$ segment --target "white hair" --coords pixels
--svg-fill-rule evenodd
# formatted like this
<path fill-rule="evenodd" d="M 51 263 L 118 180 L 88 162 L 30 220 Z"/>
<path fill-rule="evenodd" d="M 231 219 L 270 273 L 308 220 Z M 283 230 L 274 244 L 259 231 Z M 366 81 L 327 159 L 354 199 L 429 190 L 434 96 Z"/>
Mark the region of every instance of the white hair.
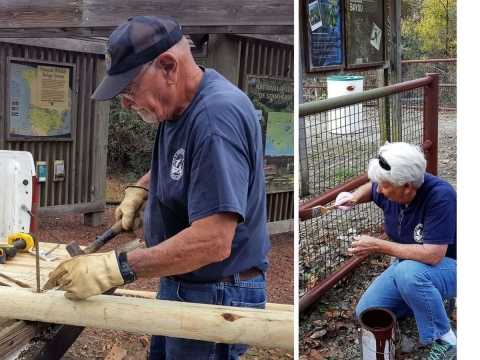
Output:
<path fill-rule="evenodd" d="M 423 184 L 426 167 L 426 160 L 423 151 L 421 147 L 402 142 L 396 142 L 386 144 L 380 148 L 378 154 L 382 156 L 389 165 L 391 169 L 387 170 L 381 167 L 378 158 L 370 160 L 368 170 L 368 176 L 371 181 L 376 182 L 386 181 L 396 187 L 402 186 L 407 183 L 411 183 L 413 187 L 417 189 Z"/>
<path fill-rule="evenodd" d="M 184 35 L 180 41 L 179 41 L 168 50 L 166 51 L 170 51 L 176 54 L 178 54 L 184 51 L 186 51 L 190 52 L 190 45 L 188 40 Z M 156 69 L 154 66 L 148 66 L 151 64 L 149 63 L 148 63 L 143 66 L 148 68 L 145 70 L 147 75 L 151 75 L 155 73 Z"/>
<path fill-rule="evenodd" d="M 170 50 L 175 53 L 178 53 L 182 51 L 188 50 L 190 53 L 190 45 L 188 40 L 184 35 L 181 40 L 171 47 Z"/>

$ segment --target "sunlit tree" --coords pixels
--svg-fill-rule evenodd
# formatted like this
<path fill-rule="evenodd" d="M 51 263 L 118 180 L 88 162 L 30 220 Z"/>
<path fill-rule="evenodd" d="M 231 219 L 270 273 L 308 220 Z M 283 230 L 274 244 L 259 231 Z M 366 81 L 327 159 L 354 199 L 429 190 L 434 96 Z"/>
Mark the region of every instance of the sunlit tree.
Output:
<path fill-rule="evenodd" d="M 457 26 L 457 4 L 456 0 L 423 0 L 418 21 L 416 23 L 413 30 L 418 35 L 418 39 L 421 44 L 421 48 L 423 52 L 428 54 L 428 57 L 449 58 L 456 57 L 457 34 L 456 30 Z M 420 5 L 421 1 L 416 3 Z"/>

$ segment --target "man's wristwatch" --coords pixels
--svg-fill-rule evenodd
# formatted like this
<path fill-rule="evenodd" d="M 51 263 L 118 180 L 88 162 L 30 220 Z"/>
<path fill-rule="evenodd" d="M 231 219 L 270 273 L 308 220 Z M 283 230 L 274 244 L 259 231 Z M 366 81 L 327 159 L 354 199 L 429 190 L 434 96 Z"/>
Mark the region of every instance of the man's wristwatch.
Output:
<path fill-rule="evenodd" d="M 121 252 L 118 257 L 119 261 L 120 268 L 121 274 L 126 284 L 132 283 L 132 282 L 136 281 L 137 278 L 134 272 L 129 265 L 127 259 L 127 253 L 125 252 Z"/>

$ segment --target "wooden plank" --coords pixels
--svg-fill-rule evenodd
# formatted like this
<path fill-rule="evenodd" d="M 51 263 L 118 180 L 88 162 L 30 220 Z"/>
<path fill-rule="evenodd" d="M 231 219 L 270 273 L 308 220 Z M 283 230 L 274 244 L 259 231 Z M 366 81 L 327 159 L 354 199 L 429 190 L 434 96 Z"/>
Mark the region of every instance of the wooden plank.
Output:
<path fill-rule="evenodd" d="M 213 68 L 225 77 L 231 82 L 238 86 L 242 86 L 239 83 L 239 61 L 240 51 L 238 39 L 224 34 L 209 35 L 209 51 L 207 59 L 207 66 Z"/>
<path fill-rule="evenodd" d="M 25 252 L 20 252 L 12 259 L 7 260 L 4 264 L 0 264 L 0 273 L 27 284 L 36 289 L 36 260 L 35 255 Z M 59 256 L 57 259 L 50 261 L 40 259 L 40 279 L 42 288 L 48 279 L 48 274 L 55 269 L 62 260 L 71 258 L 66 249 L 66 245 L 63 244 L 51 252 L 51 255 Z M 39 249 L 47 252 L 56 246 L 56 243 L 39 242 Z M 3 281 L 7 284 L 13 287 L 20 287 L 12 281 L 5 279 Z"/>
<path fill-rule="evenodd" d="M 6 359 L 14 353 L 37 335 L 47 328 L 49 324 L 39 322 L 17 321 L 8 327 L 0 331 L 0 359 Z"/>
<path fill-rule="evenodd" d="M 92 136 L 92 153 L 93 157 L 90 161 L 93 166 L 89 166 L 91 173 L 91 190 L 89 196 L 89 200 L 98 201 L 104 200 L 106 196 L 106 181 L 107 159 L 108 132 L 109 124 L 110 101 L 97 101 L 93 102 L 89 102 L 94 108 L 94 119 L 93 117 L 91 128 L 95 129 Z M 98 85 L 102 81 L 106 74 L 106 68 L 103 61 L 97 61 L 97 56 L 92 56 L 90 65 L 91 71 L 88 78 L 95 79 L 88 89 L 89 98 Z M 96 212 L 94 213 L 86 213 L 84 216 L 84 223 L 91 226 L 97 226 L 105 223 L 105 216 L 104 212 Z"/>
<path fill-rule="evenodd" d="M 101 41 L 91 41 L 81 40 L 66 38 L 58 38 L 54 39 L 46 38 L 0 38 L 0 42 L 4 42 L 49 48 L 86 53 L 98 54 L 105 55 L 105 46 L 106 40 Z"/>
<path fill-rule="evenodd" d="M 153 335 L 159 335 L 225 343 L 240 343 L 263 348 L 275 348 L 294 351 L 294 312 L 277 311 L 178 302 L 102 295 L 93 296 L 83 301 L 72 301 L 64 297 L 63 291 L 49 291 L 38 293 L 24 289 L 6 287 L 0 293 L 0 306 L 11 308 L 8 316 L 16 319 L 49 322 L 130 332 Z M 10 306 L 13 298 L 17 304 L 28 304 L 31 306 Z"/>
<path fill-rule="evenodd" d="M 37 211 L 38 216 L 43 217 L 62 215 L 76 214 L 80 213 L 97 212 L 101 212 L 105 211 L 105 201 L 97 201 L 99 202 L 82 203 L 62 205 L 42 207 L 39 207 Z"/>
<path fill-rule="evenodd" d="M 256 39 L 264 41 L 270 41 L 276 43 L 294 46 L 294 36 L 292 35 L 270 35 L 248 34 L 237 34 L 237 36 L 249 38 Z"/>
<path fill-rule="evenodd" d="M 67 2 L 63 0 L 38 1 L 26 0 L 4 0 L 3 5 L 0 9 L 0 27 L 6 29 L 79 28 L 93 28 L 116 27 L 130 17 L 140 15 L 158 12 L 159 8 L 163 14 L 169 14 L 178 20 L 182 27 L 193 26 L 223 26 L 227 25 L 247 28 L 258 25 L 291 26 L 293 36 L 294 16 L 294 2 L 290 0 L 238 0 L 234 3 L 229 2 L 186 0 L 179 6 L 177 2 L 148 0 L 144 1 L 120 0 L 106 0 Z"/>
<path fill-rule="evenodd" d="M 117 27 L 93 28 L 32 28 L 34 29 L 22 28 L 6 29 L 0 27 L 0 38 L 16 38 L 20 37 L 31 38 L 56 38 L 97 37 L 109 37 L 116 28 Z M 266 26 L 258 25 L 232 26 L 228 25 L 222 26 L 182 26 L 183 34 L 237 34 L 241 33 L 246 34 L 269 34 L 292 35 L 294 31 L 294 26 L 278 25 L 270 25 Z"/>

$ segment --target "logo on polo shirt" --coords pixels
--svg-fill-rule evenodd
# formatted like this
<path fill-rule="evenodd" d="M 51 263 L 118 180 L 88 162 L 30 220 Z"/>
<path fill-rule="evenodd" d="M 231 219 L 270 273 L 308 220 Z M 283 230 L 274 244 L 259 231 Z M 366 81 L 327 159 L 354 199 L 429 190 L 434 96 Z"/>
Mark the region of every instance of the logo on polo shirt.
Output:
<path fill-rule="evenodd" d="M 414 230 L 414 240 L 418 243 L 423 243 L 423 224 L 419 223 L 417 225 Z"/>
<path fill-rule="evenodd" d="M 184 156 L 185 150 L 182 148 L 175 153 L 173 157 L 171 171 L 170 170 L 170 175 L 173 180 L 178 180 L 183 176 L 184 160 Z"/>

